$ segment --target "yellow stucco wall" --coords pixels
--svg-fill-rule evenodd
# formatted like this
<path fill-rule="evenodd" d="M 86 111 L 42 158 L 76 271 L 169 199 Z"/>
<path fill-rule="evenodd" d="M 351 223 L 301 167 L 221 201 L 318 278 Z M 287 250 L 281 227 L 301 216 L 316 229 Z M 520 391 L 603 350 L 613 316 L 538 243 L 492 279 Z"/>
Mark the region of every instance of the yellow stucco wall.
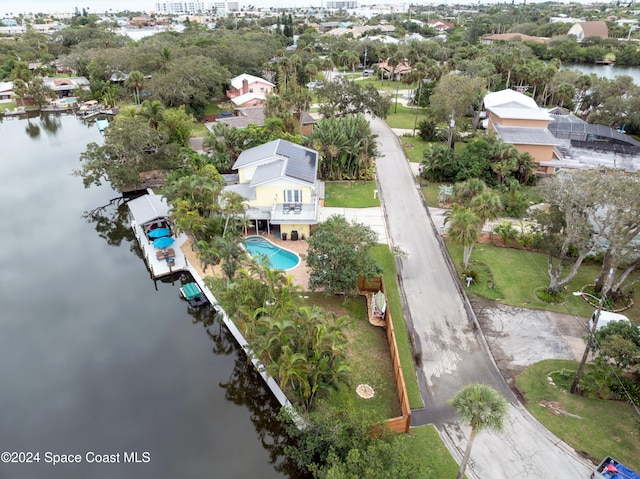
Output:
<path fill-rule="evenodd" d="M 300 224 L 302 225 L 294 224 L 281 224 L 280 227 L 281 235 L 285 232 L 287 236 L 287 240 L 290 240 L 291 236 L 291 231 L 295 230 L 298 231 L 299 239 L 301 239 L 303 234 L 305 238 L 309 238 L 310 230 L 310 225 L 306 224 Z"/>
<path fill-rule="evenodd" d="M 249 206 L 269 206 L 273 205 L 274 201 L 278 203 L 283 203 L 284 189 L 296 189 L 302 191 L 302 203 L 307 204 L 311 204 L 311 188 L 306 186 L 258 186 L 256 189 L 256 199 L 248 202 Z"/>

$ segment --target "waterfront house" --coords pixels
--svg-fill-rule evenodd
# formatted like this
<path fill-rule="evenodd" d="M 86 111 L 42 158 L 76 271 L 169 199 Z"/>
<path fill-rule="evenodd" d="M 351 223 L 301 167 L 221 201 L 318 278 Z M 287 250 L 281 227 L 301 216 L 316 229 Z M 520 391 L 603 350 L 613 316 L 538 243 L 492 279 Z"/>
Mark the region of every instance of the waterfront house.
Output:
<path fill-rule="evenodd" d="M 608 29 L 606 23 L 602 21 L 591 21 L 589 22 L 579 22 L 574 24 L 567 32 L 568 35 L 575 35 L 577 41 L 580 42 L 589 37 L 597 37 L 603 39 L 608 39 Z"/>
<path fill-rule="evenodd" d="M 273 228 L 278 229 L 283 238 L 293 239 L 307 237 L 310 233 L 310 227 L 318 221 L 319 200 L 324 191 L 324 184 L 317 178 L 319 156 L 317 151 L 284 140 L 280 139 L 243 151 L 232 168 L 237 171 L 238 179 L 237 184 L 227 186 L 226 190 L 235 191 L 245 198 L 247 218 L 255 222 L 256 230 L 270 232 Z"/>

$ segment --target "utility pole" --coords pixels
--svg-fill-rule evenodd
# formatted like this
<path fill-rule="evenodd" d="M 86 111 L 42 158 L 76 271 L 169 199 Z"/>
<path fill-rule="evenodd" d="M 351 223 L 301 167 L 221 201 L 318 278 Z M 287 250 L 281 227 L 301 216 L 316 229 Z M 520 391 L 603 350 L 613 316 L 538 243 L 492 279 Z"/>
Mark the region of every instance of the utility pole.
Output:
<path fill-rule="evenodd" d="M 450 119 L 449 124 L 448 145 L 450 150 L 453 146 L 453 131 L 455 126 L 454 111 L 455 110 L 452 110 Z"/>
<path fill-rule="evenodd" d="M 611 268 L 601 291 L 601 295 L 595 315 L 593 316 L 593 320 L 589 334 L 589 335 L 583 356 L 570 389 L 570 394 L 575 394 L 578 388 L 580 379 L 582 373 L 588 357 L 588 355 L 591 349 L 597 328 L 598 321 L 602 311 L 606 297 L 606 295 L 611 287 L 613 277 L 614 269 Z"/>

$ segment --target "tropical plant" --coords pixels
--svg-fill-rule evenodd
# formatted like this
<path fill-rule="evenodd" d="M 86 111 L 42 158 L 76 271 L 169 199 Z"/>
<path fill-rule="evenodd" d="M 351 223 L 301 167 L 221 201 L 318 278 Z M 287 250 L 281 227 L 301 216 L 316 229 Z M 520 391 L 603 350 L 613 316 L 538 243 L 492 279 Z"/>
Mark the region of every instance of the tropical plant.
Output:
<path fill-rule="evenodd" d="M 306 144 L 320 153 L 321 160 L 319 169 L 320 177 L 326 180 L 372 180 L 374 175 L 374 159 L 377 154 L 376 136 L 371 131 L 370 123 L 363 115 L 359 114 L 336 118 L 327 118 L 320 121 L 314 126 L 313 132 L 306 137 Z"/>
<path fill-rule="evenodd" d="M 463 246 L 463 267 L 466 269 L 469 263 L 470 257 L 476 242 L 480 234 L 481 221 L 473 212 L 470 208 L 466 207 L 455 208 L 448 221 L 449 225 L 447 232 L 448 235 L 454 243 L 459 244 Z"/>
<path fill-rule="evenodd" d="M 484 430 L 502 431 L 508 411 L 508 404 L 504 397 L 488 385 L 475 383 L 467 385 L 462 389 L 451 399 L 450 403 L 461 417 L 463 421 L 471 426 L 471 431 L 457 477 L 457 479 L 463 479 L 474 441 L 478 433 Z"/>
<path fill-rule="evenodd" d="M 328 293 L 335 293 L 356 294 L 358 277 L 370 278 L 380 273 L 381 269 L 370 254 L 370 250 L 376 243 L 378 235 L 369 227 L 359 223 L 350 223 L 342 216 L 334 215 L 315 227 L 314 233 L 308 240 L 309 246 L 305 259 L 310 272 L 309 285 L 312 290 L 322 288 Z"/>

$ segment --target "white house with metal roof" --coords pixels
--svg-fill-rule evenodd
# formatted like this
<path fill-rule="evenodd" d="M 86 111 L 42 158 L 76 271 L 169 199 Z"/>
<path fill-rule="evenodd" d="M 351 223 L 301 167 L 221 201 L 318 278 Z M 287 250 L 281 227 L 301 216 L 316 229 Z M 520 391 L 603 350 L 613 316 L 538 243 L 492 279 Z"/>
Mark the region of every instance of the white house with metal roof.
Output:
<path fill-rule="evenodd" d="M 261 221 L 268 232 L 275 225 L 280 228 L 281 235 L 291 237 L 291 231 L 296 231 L 298 236 L 308 237 L 310 233 L 310 225 L 318 223 L 319 201 L 324 191 L 324 185 L 317 177 L 319 158 L 318 151 L 280 139 L 243 151 L 232 168 L 238 172 L 238 184 L 225 186 L 227 190 L 234 191 L 246 199 L 246 214 L 249 219 L 255 221 L 257 230 Z"/>

